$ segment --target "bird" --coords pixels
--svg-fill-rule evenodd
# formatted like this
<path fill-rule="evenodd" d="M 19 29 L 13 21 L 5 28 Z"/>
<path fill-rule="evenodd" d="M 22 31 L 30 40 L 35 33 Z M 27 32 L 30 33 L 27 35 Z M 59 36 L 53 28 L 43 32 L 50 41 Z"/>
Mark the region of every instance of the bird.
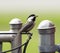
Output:
<path fill-rule="evenodd" d="M 20 30 L 18 31 L 17 36 L 16 35 L 13 41 L 15 43 L 15 47 L 16 47 L 22 44 L 22 37 L 21 33 L 24 32 L 28 32 L 33 29 L 33 28 L 35 24 L 36 18 L 37 16 L 34 14 L 32 14 L 28 16 L 26 23 L 22 26 Z M 21 47 L 19 51 L 19 49 L 17 50 L 19 53 L 22 52 Z"/>
<path fill-rule="evenodd" d="M 36 17 L 39 17 L 34 14 L 32 14 L 28 16 L 27 21 L 22 27 L 19 31 L 20 33 L 25 32 L 29 32 L 31 29 L 32 31 L 32 29 L 35 25 Z"/>

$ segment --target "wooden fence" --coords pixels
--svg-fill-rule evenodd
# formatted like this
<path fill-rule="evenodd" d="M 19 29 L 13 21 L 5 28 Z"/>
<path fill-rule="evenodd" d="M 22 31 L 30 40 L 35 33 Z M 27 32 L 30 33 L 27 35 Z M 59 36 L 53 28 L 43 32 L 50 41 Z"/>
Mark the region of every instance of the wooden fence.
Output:
<path fill-rule="evenodd" d="M 0 31 L 0 53 L 4 53 L 12 51 L 10 52 L 15 53 L 22 53 L 22 51 L 21 47 L 24 46 L 25 46 L 24 49 L 23 53 L 25 53 L 26 48 L 31 38 L 32 34 L 30 33 L 23 33 L 21 34 L 26 34 L 30 35 L 26 42 L 23 44 L 22 43 L 22 36 L 21 36 L 17 39 L 14 38 L 16 37 L 19 30 L 22 26 L 22 23 L 20 19 L 16 18 L 14 19 L 13 19 L 9 22 L 10 26 L 10 30 L 8 31 Z M 39 45 L 39 53 L 55 53 L 57 51 L 60 53 L 60 45 L 55 45 L 55 31 L 56 27 L 55 26 L 51 21 L 47 20 L 43 20 L 38 26 L 38 33 L 40 37 L 39 38 L 39 42 L 40 40 Z M 2 44 L 3 42 L 7 42 L 11 43 L 11 50 L 6 51 L 2 52 Z"/>

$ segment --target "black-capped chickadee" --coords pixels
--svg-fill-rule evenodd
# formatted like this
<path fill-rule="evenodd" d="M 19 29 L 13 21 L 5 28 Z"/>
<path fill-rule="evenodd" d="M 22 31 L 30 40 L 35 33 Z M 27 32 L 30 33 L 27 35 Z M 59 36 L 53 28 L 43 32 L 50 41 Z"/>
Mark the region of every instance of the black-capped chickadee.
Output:
<path fill-rule="evenodd" d="M 21 28 L 17 34 L 17 37 L 16 35 L 14 39 L 15 39 L 14 41 L 15 45 L 18 45 L 14 47 L 16 47 L 20 45 L 21 45 L 22 41 L 21 39 L 22 39 L 21 33 L 24 32 L 28 32 L 34 27 L 36 18 L 37 16 L 35 14 L 31 14 L 27 19 L 27 21 Z M 16 50 L 22 52 L 21 48 L 20 50 Z M 20 39 L 20 40 L 19 41 L 19 39 Z M 20 43 L 19 44 L 19 42 L 20 42 Z"/>
<path fill-rule="evenodd" d="M 37 16 L 35 14 L 31 14 L 27 19 L 27 21 L 22 27 L 19 31 L 20 33 L 23 32 L 28 32 L 34 27 L 36 18 Z"/>

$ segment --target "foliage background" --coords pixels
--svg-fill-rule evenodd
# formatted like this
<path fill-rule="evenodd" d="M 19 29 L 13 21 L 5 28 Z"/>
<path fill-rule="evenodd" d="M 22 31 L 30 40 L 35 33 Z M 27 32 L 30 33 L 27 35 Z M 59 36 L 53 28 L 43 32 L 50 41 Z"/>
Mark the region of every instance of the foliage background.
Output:
<path fill-rule="evenodd" d="M 29 15 L 34 13 L 34 14 L 38 15 L 37 19 L 36 20 L 36 24 L 33 30 L 30 31 L 34 34 L 33 35 L 32 40 L 30 42 L 27 49 L 27 53 L 39 53 L 39 41 L 40 39 L 37 28 L 40 22 L 47 19 L 52 21 L 55 25 L 56 27 L 55 40 L 55 44 L 59 44 L 60 42 L 60 1 L 58 0 L 0 0 L 0 31 L 6 30 L 10 30 L 9 21 L 10 23 L 11 19 L 16 18 L 14 17 L 21 19 L 21 20 L 23 23 L 24 24 L 25 23 L 27 18 Z M 10 43 L 3 43 L 3 51 L 8 50 L 12 47 L 11 46 Z M 23 36 L 23 43 L 27 38 L 27 36 Z"/>

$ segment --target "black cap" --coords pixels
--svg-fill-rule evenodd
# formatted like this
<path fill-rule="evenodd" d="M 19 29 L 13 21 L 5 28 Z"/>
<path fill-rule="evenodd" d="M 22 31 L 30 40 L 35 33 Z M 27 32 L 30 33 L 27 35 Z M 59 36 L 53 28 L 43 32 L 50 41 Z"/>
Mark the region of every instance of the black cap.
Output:
<path fill-rule="evenodd" d="M 39 17 L 34 14 L 32 14 L 30 15 L 29 16 L 27 19 L 30 17 L 34 16 L 33 21 L 37 20 L 36 19 L 36 17 Z"/>
<path fill-rule="evenodd" d="M 28 18 L 32 16 L 38 17 L 34 14 L 31 14 Z"/>

